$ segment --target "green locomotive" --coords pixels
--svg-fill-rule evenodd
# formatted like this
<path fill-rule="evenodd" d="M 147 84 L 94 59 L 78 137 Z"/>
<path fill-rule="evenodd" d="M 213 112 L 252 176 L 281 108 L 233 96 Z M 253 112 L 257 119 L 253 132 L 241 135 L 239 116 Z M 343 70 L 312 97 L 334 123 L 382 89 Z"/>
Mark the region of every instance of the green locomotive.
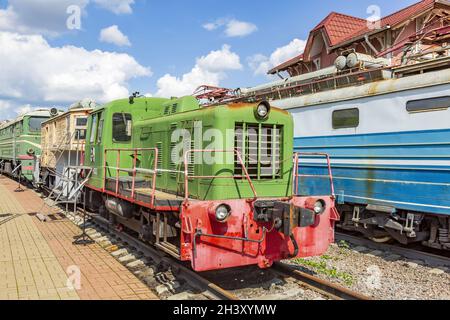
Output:
<path fill-rule="evenodd" d="M 262 267 L 269 267 L 275 261 L 291 257 L 304 257 L 324 253 L 333 239 L 334 220 L 338 219 L 332 195 L 316 197 L 294 195 L 293 181 L 296 176 L 293 163 L 293 120 L 291 115 L 280 109 L 272 108 L 268 102 L 221 105 L 202 108 L 194 97 L 185 97 L 178 99 L 142 98 L 133 96 L 128 99 L 115 101 L 94 110 L 89 117 L 84 166 L 89 167 L 86 195 L 88 208 L 96 210 L 118 228 L 127 228 L 137 233 L 139 237 L 180 260 L 190 261 L 194 270 L 200 271 L 256 264 Z"/>
<path fill-rule="evenodd" d="M 0 127 L 0 169 L 7 174 L 24 178 L 30 182 L 34 182 L 38 180 L 39 176 L 39 165 L 37 160 L 41 154 L 41 124 L 59 112 L 55 109 L 49 110 L 45 109 L 41 109 L 24 114 L 12 121 L 3 123 Z"/>

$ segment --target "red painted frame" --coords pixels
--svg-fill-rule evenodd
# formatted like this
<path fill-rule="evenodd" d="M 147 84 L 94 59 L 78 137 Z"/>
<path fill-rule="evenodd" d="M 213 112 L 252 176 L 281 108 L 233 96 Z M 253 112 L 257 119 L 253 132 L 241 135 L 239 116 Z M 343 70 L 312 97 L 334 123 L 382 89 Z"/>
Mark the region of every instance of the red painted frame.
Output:
<path fill-rule="evenodd" d="M 155 201 L 156 181 L 158 169 L 157 167 L 158 163 L 159 150 L 156 148 L 117 148 L 113 149 L 105 149 L 104 154 L 103 168 L 104 172 L 103 181 L 103 187 L 102 192 L 143 206 L 148 208 L 155 209 Z M 153 151 L 155 155 L 154 164 L 152 184 L 151 200 L 149 204 L 135 200 L 135 196 L 136 176 L 139 170 L 137 167 L 137 159 L 139 151 Z M 131 198 L 120 195 L 119 192 L 120 172 L 128 172 L 132 171 L 132 185 Z M 120 168 L 121 152 L 133 152 L 134 157 L 133 160 L 133 167 L 131 170 L 123 168 Z M 115 192 L 112 192 L 106 189 L 107 173 L 107 168 L 115 169 L 116 173 L 116 185 Z M 107 156 L 109 152 L 117 152 L 116 167 L 107 166 Z"/>
<path fill-rule="evenodd" d="M 328 174 L 330 182 L 331 194 L 333 198 L 335 197 L 335 193 L 334 182 L 331 165 L 331 159 L 329 154 L 325 153 L 313 153 L 298 152 L 294 153 L 294 175 L 295 179 L 294 180 L 295 185 L 294 186 L 294 191 L 295 195 L 298 195 L 299 183 L 299 177 L 303 177 L 305 175 L 300 175 L 299 172 L 299 160 L 300 156 L 318 156 L 325 157 L 327 162 L 328 170 Z"/>

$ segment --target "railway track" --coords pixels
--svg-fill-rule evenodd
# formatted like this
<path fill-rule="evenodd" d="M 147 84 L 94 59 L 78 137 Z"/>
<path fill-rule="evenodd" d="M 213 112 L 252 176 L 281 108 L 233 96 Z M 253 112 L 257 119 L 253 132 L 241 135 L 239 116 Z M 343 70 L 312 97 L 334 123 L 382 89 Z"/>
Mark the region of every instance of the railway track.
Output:
<path fill-rule="evenodd" d="M 124 259 L 127 267 L 131 267 L 132 271 L 139 277 L 147 274 L 148 264 L 162 270 L 169 270 L 174 276 L 175 282 L 184 281 L 190 287 L 194 289 L 198 293 L 190 295 L 193 300 L 200 300 L 204 298 L 212 300 L 227 300 L 232 301 L 241 300 L 239 294 L 226 289 L 200 274 L 193 271 L 177 260 L 163 253 L 148 245 L 131 235 L 125 232 L 120 232 L 111 226 L 107 220 L 96 214 L 90 213 L 88 215 L 90 221 L 86 223 L 89 238 L 98 243 L 106 250 L 120 260 L 121 256 L 114 254 L 126 249 L 127 253 L 134 252 L 139 257 L 131 261 Z M 315 292 L 327 299 L 336 300 L 371 300 L 368 297 L 330 282 L 300 271 L 291 266 L 281 263 L 277 263 L 269 270 L 274 277 L 285 278 L 290 278 L 301 287 Z M 155 277 L 174 293 L 172 300 L 180 296 L 175 293 L 179 285 L 173 285 L 174 281 L 170 281 L 171 276 L 161 275 Z M 81 213 L 74 217 L 70 213 L 65 215 L 79 226 L 83 224 Z M 226 270 L 230 273 L 241 272 L 234 270 Z M 141 261 L 146 259 L 151 261 L 147 264 Z M 156 288 L 151 288 L 158 293 L 161 291 Z M 244 278 L 247 271 L 242 271 Z M 155 282 L 151 287 L 158 286 Z M 141 270 L 135 268 L 140 265 Z M 128 256 L 122 255 L 122 259 Z M 182 297 L 188 297 L 187 294 Z"/>
<path fill-rule="evenodd" d="M 277 263 L 272 267 L 275 271 L 283 274 L 293 278 L 301 285 L 311 290 L 313 290 L 333 300 L 373 300 L 369 297 L 341 286 L 326 280 L 321 279 L 312 275 L 303 272 L 296 269 L 292 266 L 281 263 Z"/>
<path fill-rule="evenodd" d="M 183 279 L 191 287 L 197 290 L 202 295 L 213 300 L 240 300 L 235 295 L 202 277 L 178 261 L 146 244 L 132 236 L 124 232 L 120 232 L 111 227 L 108 221 L 101 217 L 95 214 L 88 214 L 94 226 L 101 229 L 104 233 L 114 237 L 127 246 L 125 247 L 130 247 L 136 252 L 140 253 L 144 258 L 151 261 L 151 265 L 156 266 L 157 269 L 168 270 L 175 275 L 177 279 Z M 174 282 L 164 275 L 160 275 L 158 281 L 166 283 L 169 290 L 177 289 L 178 285 L 173 285 Z M 113 253 L 125 249 L 118 246 L 116 251 L 109 248 L 109 252 Z M 141 260 L 137 259 L 134 261 L 128 262 L 127 266 Z M 145 263 L 143 264 L 138 264 L 145 268 Z M 90 236 L 95 241 L 95 237 Z M 167 282 L 164 278 L 169 279 Z"/>
<path fill-rule="evenodd" d="M 345 241 L 353 244 L 359 246 L 363 246 L 375 250 L 379 250 L 393 253 L 404 257 L 408 259 L 413 260 L 422 261 L 426 263 L 427 265 L 437 267 L 441 266 L 446 267 L 450 267 L 450 253 L 446 252 L 441 255 L 436 254 L 424 251 L 422 247 L 418 250 L 415 249 L 393 244 L 377 243 L 365 238 L 345 233 L 340 232 L 336 232 L 336 242 Z"/>
<path fill-rule="evenodd" d="M 197 292 L 189 296 L 193 299 L 228 300 L 241 300 L 239 294 L 226 289 L 200 274 L 193 271 L 182 263 L 125 232 L 117 230 L 110 225 L 109 221 L 94 213 L 88 212 L 85 226 L 89 239 L 99 244 L 127 267 L 137 276 L 146 283 L 144 278 L 154 274 L 156 279 L 149 287 L 159 295 L 158 287 L 165 286 L 170 293 L 176 298 L 180 280 L 185 282 L 188 286 Z M 277 262 L 269 271 L 274 277 L 291 279 L 301 287 L 316 292 L 327 299 L 338 300 L 369 300 L 370 298 L 330 282 L 300 271 L 289 265 Z M 66 212 L 60 207 L 61 213 L 79 227 L 83 227 L 83 214 L 80 209 L 74 216 L 72 212 Z M 247 275 L 247 270 L 240 271 L 232 270 L 226 271 L 232 275 L 237 272 L 241 272 L 243 277 Z M 1 222 L 6 222 L 13 217 L 4 217 Z M 160 270 L 170 270 L 169 276 Z M 150 268 L 155 268 L 151 273 Z"/>

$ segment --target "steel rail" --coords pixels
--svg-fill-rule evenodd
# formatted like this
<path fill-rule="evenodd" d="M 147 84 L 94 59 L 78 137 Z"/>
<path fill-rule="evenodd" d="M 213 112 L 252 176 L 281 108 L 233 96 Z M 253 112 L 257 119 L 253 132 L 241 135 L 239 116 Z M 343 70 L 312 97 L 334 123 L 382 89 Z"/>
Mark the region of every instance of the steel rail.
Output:
<path fill-rule="evenodd" d="M 348 289 L 340 285 L 330 282 L 300 271 L 291 266 L 287 265 L 283 263 L 277 262 L 272 267 L 275 271 L 281 274 L 287 275 L 293 278 L 299 282 L 304 286 L 323 295 L 327 296 L 335 300 L 371 300 L 373 299 L 362 294 Z"/>
<path fill-rule="evenodd" d="M 364 238 L 346 234 L 344 233 L 336 232 L 336 242 L 341 241 L 346 241 L 352 243 L 356 245 L 364 246 L 370 249 L 388 251 L 402 256 L 409 259 L 416 260 L 423 260 L 428 264 L 432 266 L 439 266 L 450 267 L 450 258 L 448 257 L 404 247 L 397 245 L 388 244 L 382 243 L 377 243 L 369 239 Z"/>
<path fill-rule="evenodd" d="M 128 234 L 123 232 L 120 232 L 111 227 L 109 221 L 97 215 L 90 213 L 86 214 L 98 224 L 103 227 L 129 245 L 143 252 L 147 256 L 149 257 L 158 264 L 160 263 L 170 265 L 175 273 L 186 281 L 191 286 L 202 292 L 207 290 L 216 300 L 239 300 L 239 298 L 230 292 L 209 281 L 185 266 L 174 258 L 170 257 L 163 253 Z"/>

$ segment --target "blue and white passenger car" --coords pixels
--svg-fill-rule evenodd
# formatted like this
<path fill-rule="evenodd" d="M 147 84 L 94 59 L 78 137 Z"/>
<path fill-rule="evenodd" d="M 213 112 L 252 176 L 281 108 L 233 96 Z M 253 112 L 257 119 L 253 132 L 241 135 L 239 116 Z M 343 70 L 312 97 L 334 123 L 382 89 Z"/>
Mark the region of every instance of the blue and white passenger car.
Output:
<path fill-rule="evenodd" d="M 418 242 L 440 249 L 450 249 L 449 229 L 450 223 L 450 60 L 446 57 L 439 60 L 390 70 L 391 74 L 380 80 L 358 82 L 370 75 L 370 71 L 357 78 L 356 83 L 333 90 L 321 91 L 273 100 L 270 104 L 289 110 L 295 118 L 295 144 L 297 152 L 316 153 L 328 153 L 331 157 L 336 196 L 342 217 L 341 226 L 347 229 L 359 231 L 377 241 L 387 241 L 393 238 L 403 243 Z M 330 188 L 325 160 L 314 156 L 303 156 L 299 164 L 299 169 L 302 175 L 299 187 L 302 194 L 321 194 Z"/>

